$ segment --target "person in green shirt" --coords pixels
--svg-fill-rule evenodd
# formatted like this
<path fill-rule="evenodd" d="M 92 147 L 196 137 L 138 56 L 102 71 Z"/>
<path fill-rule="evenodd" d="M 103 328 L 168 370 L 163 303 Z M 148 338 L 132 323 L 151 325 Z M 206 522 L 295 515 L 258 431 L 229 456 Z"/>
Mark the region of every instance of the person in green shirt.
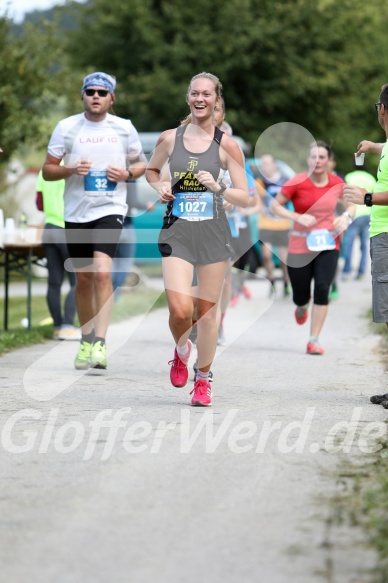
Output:
<path fill-rule="evenodd" d="M 48 285 L 46 298 L 49 311 L 54 323 L 54 339 L 63 340 L 80 340 L 80 332 L 74 328 L 74 322 L 76 307 L 74 294 L 75 288 L 75 272 L 66 270 L 65 263 L 69 258 L 65 236 L 64 223 L 64 202 L 63 197 L 65 182 L 64 180 L 52 182 L 44 181 L 41 170 L 38 176 L 36 189 L 37 193 L 36 200 L 38 209 L 45 213 L 45 223 L 42 240 L 47 261 L 48 277 Z M 66 272 L 71 286 L 65 299 L 63 311 L 61 305 L 61 290 L 65 277 Z"/>
<path fill-rule="evenodd" d="M 342 273 L 342 279 L 345 280 L 350 277 L 352 270 L 352 262 L 353 248 L 355 240 L 359 237 L 360 243 L 360 257 L 356 274 L 355 279 L 359 280 L 364 278 L 365 271 L 367 263 L 368 251 L 369 230 L 371 207 L 364 205 L 357 205 L 355 215 L 345 234 L 343 244 L 344 265 Z M 365 188 L 369 192 L 373 191 L 376 183 L 376 180 L 372 174 L 363 170 L 355 170 L 345 175 L 345 183 L 352 184 Z"/>
<path fill-rule="evenodd" d="M 344 188 L 344 197 L 347 201 L 371 207 L 371 213 L 369 233 L 370 237 L 370 247 L 372 282 L 372 304 L 373 322 L 378 323 L 385 323 L 388 328 L 388 83 L 382 86 L 378 101 L 375 105 L 379 123 L 385 132 L 386 140 L 383 144 L 364 140 L 357 145 L 357 155 L 370 152 L 381 154 L 377 174 L 377 181 L 372 192 L 368 192 L 366 188 L 351 184 L 346 184 Z M 388 393 L 381 395 L 375 395 L 371 397 L 372 403 L 381 404 L 388 409 Z"/>

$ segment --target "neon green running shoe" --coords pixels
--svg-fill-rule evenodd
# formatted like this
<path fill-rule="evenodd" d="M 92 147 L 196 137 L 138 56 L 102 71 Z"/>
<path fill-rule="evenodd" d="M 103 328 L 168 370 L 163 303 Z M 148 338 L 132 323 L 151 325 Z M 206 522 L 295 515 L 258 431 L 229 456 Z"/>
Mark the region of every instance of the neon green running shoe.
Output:
<path fill-rule="evenodd" d="M 339 291 L 336 283 L 334 282 L 331 287 L 329 293 L 328 297 L 330 301 L 338 299 L 339 295 Z"/>
<path fill-rule="evenodd" d="M 91 349 L 90 362 L 90 368 L 105 369 L 107 368 L 106 345 L 101 343 L 102 342 L 98 341 L 94 343 Z"/>
<path fill-rule="evenodd" d="M 91 352 L 92 350 L 92 344 L 84 341 L 81 341 L 79 349 L 74 362 L 74 365 L 77 370 L 84 370 L 89 368 Z"/>

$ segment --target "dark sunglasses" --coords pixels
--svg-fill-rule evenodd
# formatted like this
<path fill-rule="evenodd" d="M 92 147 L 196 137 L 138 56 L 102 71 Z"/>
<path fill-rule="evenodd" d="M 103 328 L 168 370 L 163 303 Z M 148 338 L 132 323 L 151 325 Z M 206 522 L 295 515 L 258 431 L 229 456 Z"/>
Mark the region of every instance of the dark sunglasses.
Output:
<path fill-rule="evenodd" d="M 379 111 L 380 107 L 382 104 L 382 102 L 378 102 L 374 104 L 375 108 L 377 112 Z"/>
<path fill-rule="evenodd" d="M 95 93 L 97 93 L 99 97 L 105 97 L 108 95 L 109 91 L 108 90 L 98 89 L 100 90 L 92 89 L 87 89 L 86 88 L 85 93 L 88 97 L 91 97 L 95 95 Z"/>

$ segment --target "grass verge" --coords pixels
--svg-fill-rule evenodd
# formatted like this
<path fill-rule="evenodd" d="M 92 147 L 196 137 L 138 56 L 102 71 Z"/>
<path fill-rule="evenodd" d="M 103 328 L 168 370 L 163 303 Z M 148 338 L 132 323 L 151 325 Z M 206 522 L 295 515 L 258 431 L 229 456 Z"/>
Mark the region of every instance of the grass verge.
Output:
<path fill-rule="evenodd" d="M 361 527 L 367 535 L 369 541 L 377 553 L 378 559 L 375 569 L 371 574 L 370 583 L 388 583 L 388 441 L 387 430 L 385 436 L 375 441 L 377 451 L 368 455 L 368 462 L 345 468 L 346 480 L 350 480 L 345 494 L 332 499 L 334 514 L 337 523 L 342 523 L 345 519 L 352 526 Z M 383 324 L 370 324 L 373 332 L 381 335 L 381 354 L 383 362 L 386 362 L 388 354 L 388 328 Z M 344 468 L 338 472 L 337 480 L 341 480 L 344 475 Z M 388 424 L 388 416 L 384 422 Z M 372 320 L 370 312 L 368 318 Z"/>
<path fill-rule="evenodd" d="M 381 449 L 375 453 L 373 461 L 370 465 L 370 472 L 373 477 L 373 484 L 367 488 L 362 498 L 362 508 L 365 514 L 368 518 L 366 524 L 371 540 L 379 555 L 379 563 L 376 575 L 376 583 L 388 583 L 388 438 L 386 433 L 385 438 L 380 441 Z M 372 324 L 373 331 L 381 335 L 382 339 L 382 354 L 383 362 L 387 362 L 388 350 L 388 327 L 384 324 Z M 384 422 L 388 424 L 388 416 Z"/>
<path fill-rule="evenodd" d="M 388 579 L 388 441 L 387 439 L 381 444 L 382 448 L 376 457 L 375 463 L 372 469 L 375 479 L 375 485 L 367 490 L 363 498 L 363 506 L 365 513 L 368 518 L 366 526 L 369 532 L 371 541 L 378 553 L 379 557 L 379 563 L 376 575 L 376 581 L 379 583 L 387 583 Z"/>
<path fill-rule="evenodd" d="M 378 451 L 370 455 L 368 462 L 361 465 L 343 465 L 337 476 L 341 492 L 331 500 L 333 523 L 339 525 L 346 523 L 352 527 L 363 529 L 371 546 L 376 551 L 377 561 L 367 580 L 371 583 L 388 583 L 388 439 L 378 442 L 381 447 Z M 359 581 L 367 581 L 363 577 Z"/>
<path fill-rule="evenodd" d="M 26 316 L 26 297 L 13 297 L 9 303 L 9 314 L 8 331 L 0 332 L 0 355 L 18 349 L 35 344 L 44 342 L 53 337 L 53 325 L 39 325 L 46 320 L 49 316 L 46 300 L 44 296 L 34 296 L 32 302 L 32 310 L 31 331 L 22 326 L 21 322 Z M 167 305 L 165 294 L 158 290 L 150 289 L 138 289 L 122 294 L 119 301 L 114 304 L 112 311 L 110 322 L 117 323 L 134 316 L 163 307 Z M 4 311 L 4 302 L 0 299 L 0 314 L 2 318 Z"/>

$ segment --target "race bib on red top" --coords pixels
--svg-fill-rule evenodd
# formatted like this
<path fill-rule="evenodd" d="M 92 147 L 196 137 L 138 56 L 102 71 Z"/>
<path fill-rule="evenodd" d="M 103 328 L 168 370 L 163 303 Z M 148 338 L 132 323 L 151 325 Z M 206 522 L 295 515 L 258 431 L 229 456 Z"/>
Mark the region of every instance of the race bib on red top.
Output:
<path fill-rule="evenodd" d="M 318 251 L 331 250 L 336 248 L 336 243 L 334 238 L 330 231 L 326 229 L 317 229 L 308 233 L 306 237 L 306 242 L 307 246 L 310 251 Z"/>

